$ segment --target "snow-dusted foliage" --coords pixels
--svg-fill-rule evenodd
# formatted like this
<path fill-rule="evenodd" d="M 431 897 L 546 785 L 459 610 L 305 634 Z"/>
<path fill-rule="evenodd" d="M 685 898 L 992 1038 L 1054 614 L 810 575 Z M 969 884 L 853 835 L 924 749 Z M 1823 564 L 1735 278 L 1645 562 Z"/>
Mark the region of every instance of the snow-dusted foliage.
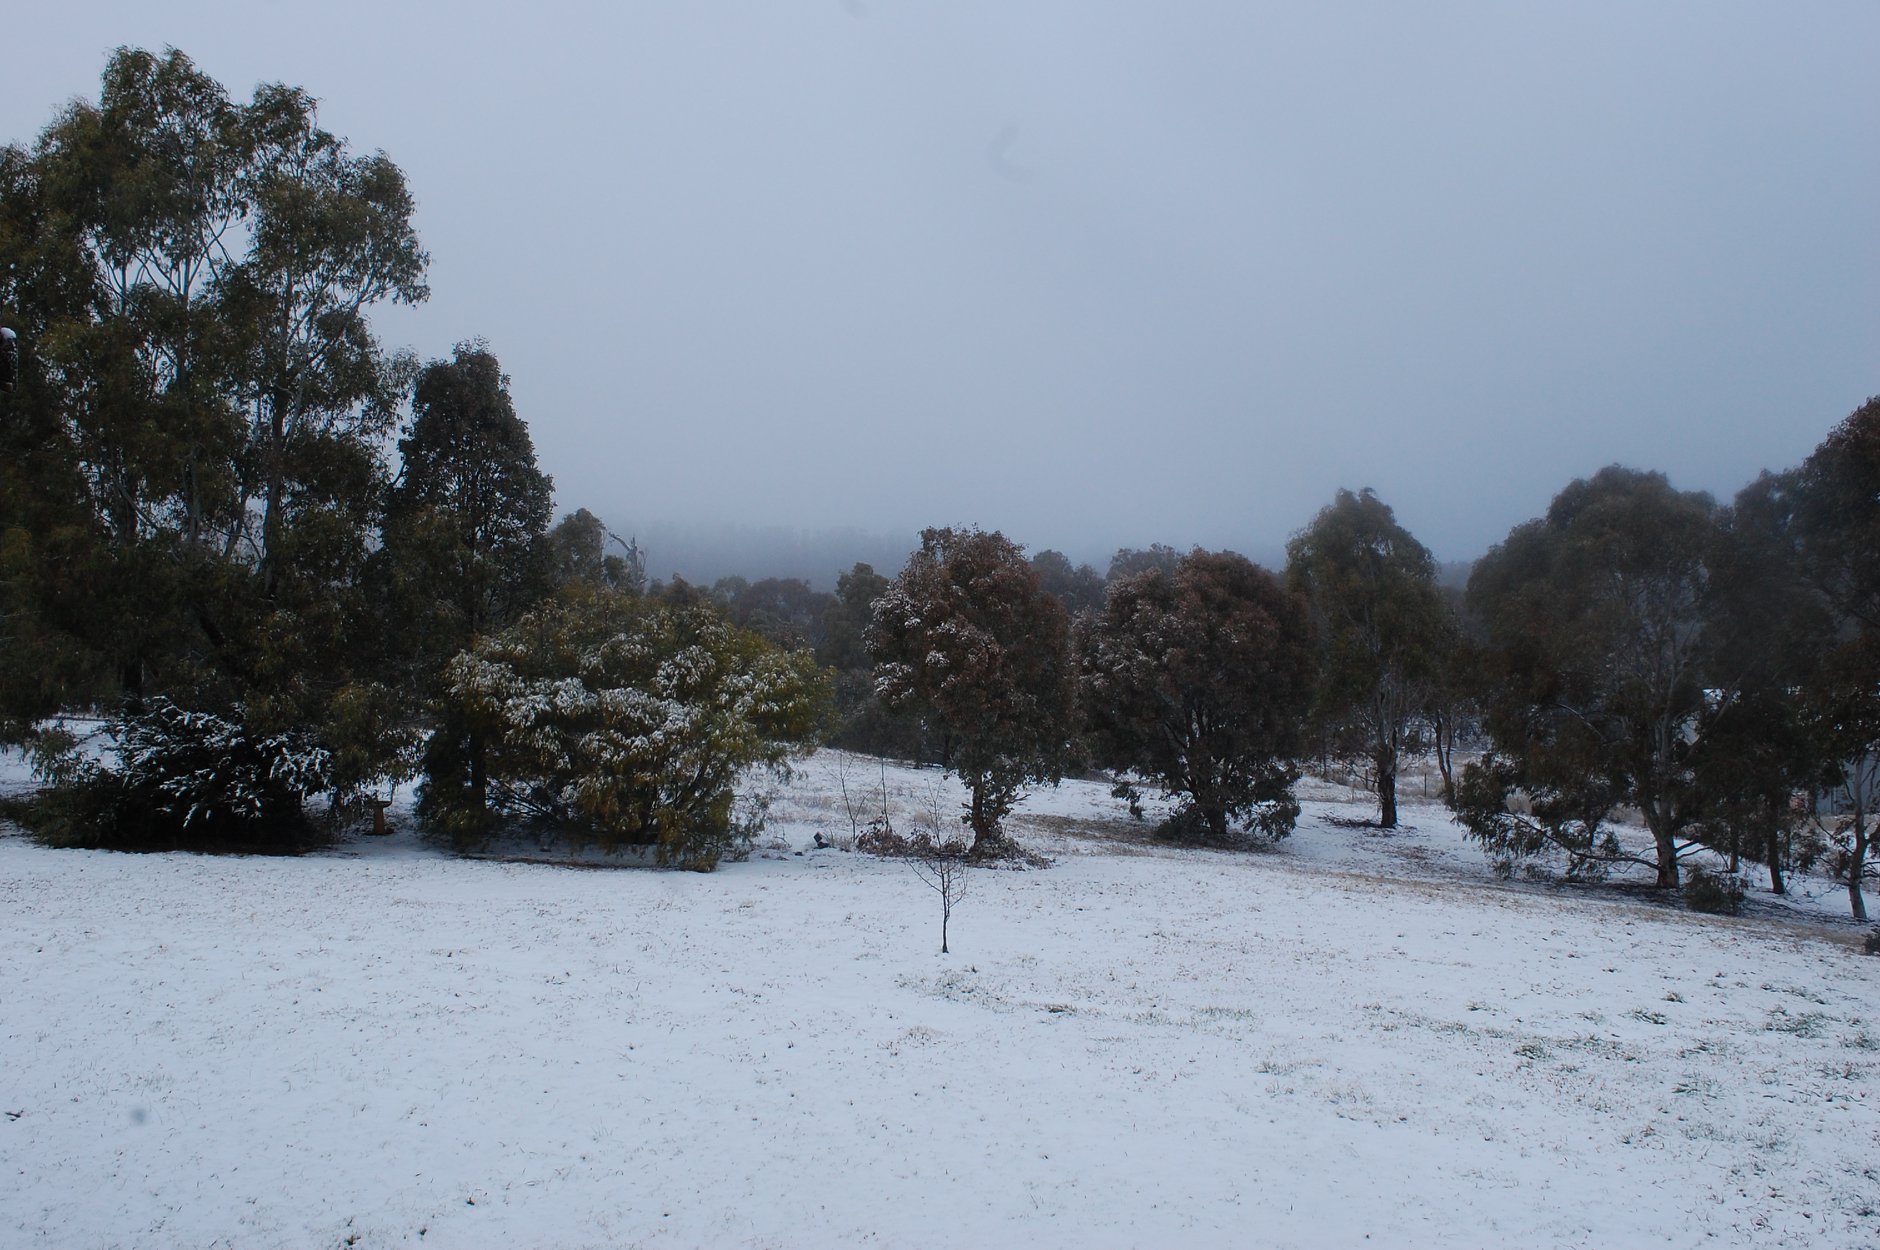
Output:
<path fill-rule="evenodd" d="M 1098 763 L 1160 787 L 1178 805 L 1160 831 L 1174 840 L 1226 842 L 1237 823 L 1274 839 L 1290 834 L 1300 809 L 1292 788 L 1299 775 L 1292 763 L 1312 689 L 1312 653 L 1305 601 L 1242 556 L 1198 550 L 1177 560 L 1171 571 L 1156 566 L 1114 582 L 1101 611 L 1083 620 L 1079 641 L 1088 743 Z M 1135 800 L 1136 785 L 1125 781 L 1117 795 Z"/>
<path fill-rule="evenodd" d="M 42 769 L 63 793 L 64 809 L 53 812 L 47 832 L 60 841 L 143 847 L 239 845 L 251 850 L 277 840 L 284 848 L 298 844 L 304 831 L 303 801 L 332 784 L 332 754 L 301 730 L 258 735 L 237 718 L 184 708 L 158 696 L 140 712 L 128 713 L 107 725 L 105 761 L 71 750 Z"/>
<path fill-rule="evenodd" d="M 450 713 L 485 740 L 490 800 L 502 812 L 546 817 L 562 824 L 572 837 L 607 847 L 653 846 L 661 863 L 708 869 L 756 832 L 734 812 L 734 784 L 751 766 L 783 767 L 792 753 L 808 748 L 828 700 L 827 679 L 807 652 L 787 652 L 727 623 L 708 607 L 679 608 L 615 594 L 580 592 L 541 607 L 452 659 L 445 677 Z"/>
<path fill-rule="evenodd" d="M 876 599 L 867 641 L 875 660 L 876 693 L 889 708 L 923 718 L 942 733 L 950 746 L 946 764 L 969 789 L 970 801 L 963 818 L 973 831 L 974 850 L 984 854 L 1002 845 L 1001 822 L 1029 786 L 1058 781 L 1070 760 L 1074 683 L 1067 614 L 1016 545 L 998 531 L 927 529 L 902 572 Z"/>

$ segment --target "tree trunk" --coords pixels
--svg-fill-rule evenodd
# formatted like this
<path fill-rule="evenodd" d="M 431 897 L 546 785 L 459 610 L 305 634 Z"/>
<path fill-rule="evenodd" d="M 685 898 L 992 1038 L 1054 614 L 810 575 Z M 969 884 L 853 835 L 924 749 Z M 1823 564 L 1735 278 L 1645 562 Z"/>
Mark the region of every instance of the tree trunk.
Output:
<path fill-rule="evenodd" d="M 285 465 L 284 461 L 285 419 L 283 403 L 278 397 L 273 404 L 270 430 L 272 438 L 262 457 L 267 471 L 264 489 L 261 545 L 261 566 L 264 597 L 271 602 L 275 597 L 281 580 L 278 564 L 285 490 Z"/>
<path fill-rule="evenodd" d="M 971 804 L 969 812 L 969 823 L 974 835 L 972 851 L 977 852 L 988 848 L 998 841 L 1000 836 L 997 821 L 989 812 L 985 799 L 985 781 L 976 777 L 970 781 Z"/>
<path fill-rule="evenodd" d="M 1862 885 L 1870 842 L 1870 837 L 1864 812 L 1857 805 L 1849 867 L 1848 886 L 1852 915 L 1855 920 L 1863 923 L 1868 920 Z"/>
<path fill-rule="evenodd" d="M 1433 736 L 1436 756 L 1443 787 L 1443 800 L 1446 806 L 1453 810 L 1456 802 L 1453 769 L 1453 755 L 1455 747 L 1455 733 L 1452 722 L 1446 717 L 1440 717 L 1433 724 Z"/>
<path fill-rule="evenodd" d="M 1675 835 L 1669 827 L 1669 821 L 1665 815 L 1657 810 L 1656 804 L 1650 803 L 1644 805 L 1644 813 L 1653 836 L 1657 866 L 1656 888 L 1676 889 L 1680 883 L 1680 878 Z"/>
<path fill-rule="evenodd" d="M 124 661 L 120 668 L 120 683 L 126 711 L 134 715 L 143 713 L 146 706 L 144 697 L 145 675 L 143 661 L 137 657 Z"/>
<path fill-rule="evenodd" d="M 1374 760 L 1377 774 L 1377 789 L 1380 811 L 1378 826 L 1385 829 L 1395 829 L 1398 823 L 1397 790 L 1397 753 L 1392 749 L 1378 752 Z"/>
<path fill-rule="evenodd" d="M 1779 821 L 1772 819 L 1765 829 L 1765 857 L 1771 881 L 1771 889 L 1774 894 L 1781 895 L 1785 894 L 1785 885 L 1781 868 L 1781 827 Z"/>

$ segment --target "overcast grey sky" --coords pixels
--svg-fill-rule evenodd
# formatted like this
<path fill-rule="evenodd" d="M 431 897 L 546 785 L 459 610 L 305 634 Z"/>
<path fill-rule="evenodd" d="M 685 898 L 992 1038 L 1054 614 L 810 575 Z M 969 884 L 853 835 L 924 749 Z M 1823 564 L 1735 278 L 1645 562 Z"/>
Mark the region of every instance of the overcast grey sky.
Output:
<path fill-rule="evenodd" d="M 1794 464 L 1880 382 L 1880 3 L 1310 4 L 831 0 L 560 5 L 169 2 L 14 5 L 0 95 L 0 140 L 30 141 L 66 98 L 92 96 L 111 47 L 177 45 L 242 98 L 263 79 L 301 84 L 323 101 L 322 121 L 362 150 L 383 148 L 409 175 L 433 265 L 429 305 L 377 318 L 384 338 L 432 357 L 482 335 L 503 362 L 564 509 L 588 505 L 618 526 L 754 524 L 911 534 L 925 524 L 976 523 L 1087 558 L 1154 541 L 1271 551 L 1341 487 L 1373 486 L 1442 558 L 1476 556 L 1572 478 L 1618 460 L 1727 496 L 1762 468 Z"/>

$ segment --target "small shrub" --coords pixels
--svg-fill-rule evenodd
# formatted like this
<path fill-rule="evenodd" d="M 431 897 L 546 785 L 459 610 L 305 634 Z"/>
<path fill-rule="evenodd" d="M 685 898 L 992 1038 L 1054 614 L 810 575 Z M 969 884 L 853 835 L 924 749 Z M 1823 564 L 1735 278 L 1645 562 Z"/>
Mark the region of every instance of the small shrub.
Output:
<path fill-rule="evenodd" d="M 931 847 L 931 839 L 919 834 L 912 837 L 898 833 L 885 818 L 876 818 L 868 823 L 856 838 L 855 849 L 863 853 L 885 858 L 906 858 L 919 853 L 925 847 Z"/>
<path fill-rule="evenodd" d="M 1194 804 L 1184 804 L 1158 825 L 1155 832 L 1159 839 L 1178 845 L 1232 847 L 1245 844 L 1247 835 L 1262 835 L 1274 843 L 1289 836 L 1295 825 L 1301 806 L 1288 792 L 1275 799 L 1251 804 L 1239 815 L 1243 819 L 1220 823 Z"/>
<path fill-rule="evenodd" d="M 1866 936 L 1863 943 L 1864 953 L 1870 956 L 1880 956 L 1880 926 L 1876 926 Z"/>
<path fill-rule="evenodd" d="M 1691 910 L 1711 914 L 1737 915 L 1746 894 L 1745 884 L 1740 874 L 1716 873 L 1702 867 L 1694 867 L 1688 875 L 1683 890 L 1686 905 Z"/>

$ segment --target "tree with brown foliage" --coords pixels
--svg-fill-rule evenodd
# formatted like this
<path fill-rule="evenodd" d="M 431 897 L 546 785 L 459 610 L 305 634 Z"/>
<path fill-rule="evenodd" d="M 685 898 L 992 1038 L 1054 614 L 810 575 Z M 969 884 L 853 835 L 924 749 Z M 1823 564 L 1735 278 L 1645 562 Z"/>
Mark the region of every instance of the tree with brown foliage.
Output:
<path fill-rule="evenodd" d="M 925 530 L 902 573 L 876 599 L 867 640 L 876 665 L 876 688 L 888 706 L 921 715 L 948 739 L 947 767 L 965 783 L 971 796 L 963 819 L 974 832 L 973 853 L 984 856 L 1004 848 L 1002 822 L 1027 787 L 1059 780 L 1069 759 L 1074 690 L 1067 615 L 1058 600 L 1044 589 L 1019 548 L 999 533 L 942 528 Z"/>
<path fill-rule="evenodd" d="M 1183 804 L 1164 830 L 1167 835 L 1226 841 L 1236 821 L 1276 838 L 1290 832 L 1300 808 L 1292 793 L 1301 726 L 1311 699 L 1314 660 L 1305 603 L 1270 574 L 1239 554 L 1197 551 L 1177 560 L 1172 571 L 1153 566 L 1113 583 L 1101 612 L 1080 630 L 1079 649 L 1088 740 L 1100 764 L 1151 779 Z"/>

